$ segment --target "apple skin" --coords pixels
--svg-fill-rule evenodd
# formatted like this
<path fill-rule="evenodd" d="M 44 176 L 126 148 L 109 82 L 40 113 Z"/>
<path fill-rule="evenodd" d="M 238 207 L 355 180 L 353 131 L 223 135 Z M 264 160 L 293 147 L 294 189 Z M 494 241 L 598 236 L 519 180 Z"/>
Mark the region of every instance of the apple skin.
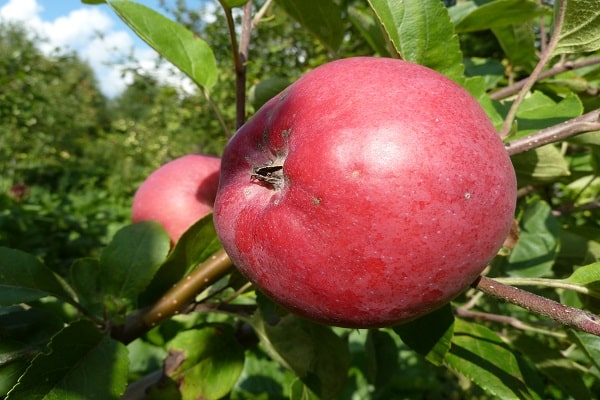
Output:
<path fill-rule="evenodd" d="M 467 288 L 497 253 L 509 231 L 514 214 L 516 198 L 516 178 L 510 158 L 485 112 L 468 92 L 439 73 L 419 65 L 393 59 L 358 57 L 330 62 L 311 71 L 268 102 L 232 138 L 223 152 L 220 185 L 215 203 L 214 224 L 224 247 L 239 270 L 273 301 L 304 318 L 329 325 L 359 328 L 393 326 L 440 308 Z"/>
<path fill-rule="evenodd" d="M 173 160 L 163 165 L 148 176 L 135 193 L 132 206 L 132 221 L 136 222 L 148 220 L 158 221 L 164 228 L 171 239 L 172 243 L 176 243 L 184 232 L 197 221 L 212 212 L 219 181 L 220 158 L 201 154 L 189 154 Z"/>

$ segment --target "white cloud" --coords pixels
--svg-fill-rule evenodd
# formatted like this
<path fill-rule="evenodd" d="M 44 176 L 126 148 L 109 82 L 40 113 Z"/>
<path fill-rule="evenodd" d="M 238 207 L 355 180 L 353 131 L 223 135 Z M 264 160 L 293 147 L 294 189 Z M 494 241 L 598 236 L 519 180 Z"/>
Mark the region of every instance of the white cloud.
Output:
<path fill-rule="evenodd" d="M 20 22 L 46 40 L 40 43 L 40 50 L 49 55 L 57 49 L 64 51 L 76 51 L 82 59 L 88 62 L 94 70 L 102 91 L 109 97 L 117 95 L 131 82 L 131 76 L 122 76 L 123 69 L 136 67 L 140 70 L 150 73 L 160 81 L 181 88 L 187 92 L 194 91 L 193 84 L 186 78 L 182 78 L 181 73 L 173 73 L 173 66 L 156 68 L 158 56 L 153 50 L 134 41 L 134 35 L 131 31 L 115 29 L 114 17 L 105 8 L 96 6 L 83 6 L 51 21 L 43 21 L 40 16 L 44 8 L 35 0 L 9 0 L 7 4 L 0 8 L 0 19 Z M 130 55 L 138 63 L 132 63 Z"/>

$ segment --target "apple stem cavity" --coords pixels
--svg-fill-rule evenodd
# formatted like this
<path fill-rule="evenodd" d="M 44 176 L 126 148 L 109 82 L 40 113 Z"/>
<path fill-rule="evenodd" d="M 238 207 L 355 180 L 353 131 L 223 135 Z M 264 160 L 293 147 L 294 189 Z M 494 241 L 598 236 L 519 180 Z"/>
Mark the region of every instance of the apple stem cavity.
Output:
<path fill-rule="evenodd" d="M 283 169 L 283 165 L 278 162 L 272 162 L 266 165 L 258 166 L 254 167 L 251 175 L 251 179 L 259 184 L 270 188 L 276 190 L 281 190 L 283 186 L 284 180 Z"/>
<path fill-rule="evenodd" d="M 567 306 L 550 299 L 501 283 L 493 279 L 481 276 L 471 285 L 476 289 L 489 295 L 494 297 L 519 306 L 530 311 L 552 319 L 566 326 L 573 327 L 594 335 L 600 336 L 600 319 L 594 314 L 572 307 Z"/>

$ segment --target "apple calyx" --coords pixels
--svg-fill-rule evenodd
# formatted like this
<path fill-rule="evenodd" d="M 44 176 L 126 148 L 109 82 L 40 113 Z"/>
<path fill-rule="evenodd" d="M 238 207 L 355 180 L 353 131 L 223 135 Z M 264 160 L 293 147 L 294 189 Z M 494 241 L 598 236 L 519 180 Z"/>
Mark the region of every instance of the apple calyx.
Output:
<path fill-rule="evenodd" d="M 251 175 L 252 180 L 259 184 L 274 190 L 280 190 L 283 186 L 284 182 L 283 167 L 283 160 L 279 160 L 271 161 L 266 164 L 253 167 Z"/>

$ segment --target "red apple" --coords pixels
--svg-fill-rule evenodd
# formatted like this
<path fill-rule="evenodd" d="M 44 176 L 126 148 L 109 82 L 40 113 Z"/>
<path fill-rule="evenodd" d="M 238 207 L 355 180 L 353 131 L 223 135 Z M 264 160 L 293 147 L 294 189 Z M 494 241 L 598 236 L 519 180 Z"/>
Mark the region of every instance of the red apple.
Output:
<path fill-rule="evenodd" d="M 141 185 L 136 192 L 133 200 L 132 213 L 133 222 L 148 220 L 158 221 L 165 228 L 172 242 L 176 243 L 184 232 L 197 221 L 212 212 L 218 186 L 220 162 L 220 158 L 212 156 L 199 154 L 191 154 L 176 159 L 165 164 L 151 174 Z"/>
<path fill-rule="evenodd" d="M 232 138 L 223 153 L 220 186 L 215 203 L 214 224 L 225 248 L 236 266 L 265 294 L 290 311 L 317 322 L 346 327 L 383 327 L 405 322 L 441 307 L 468 287 L 497 253 L 510 229 L 516 202 L 516 179 L 509 156 L 485 112 L 466 90 L 432 69 L 394 59 L 358 57 L 335 61 L 314 69 L 264 105 Z"/>

